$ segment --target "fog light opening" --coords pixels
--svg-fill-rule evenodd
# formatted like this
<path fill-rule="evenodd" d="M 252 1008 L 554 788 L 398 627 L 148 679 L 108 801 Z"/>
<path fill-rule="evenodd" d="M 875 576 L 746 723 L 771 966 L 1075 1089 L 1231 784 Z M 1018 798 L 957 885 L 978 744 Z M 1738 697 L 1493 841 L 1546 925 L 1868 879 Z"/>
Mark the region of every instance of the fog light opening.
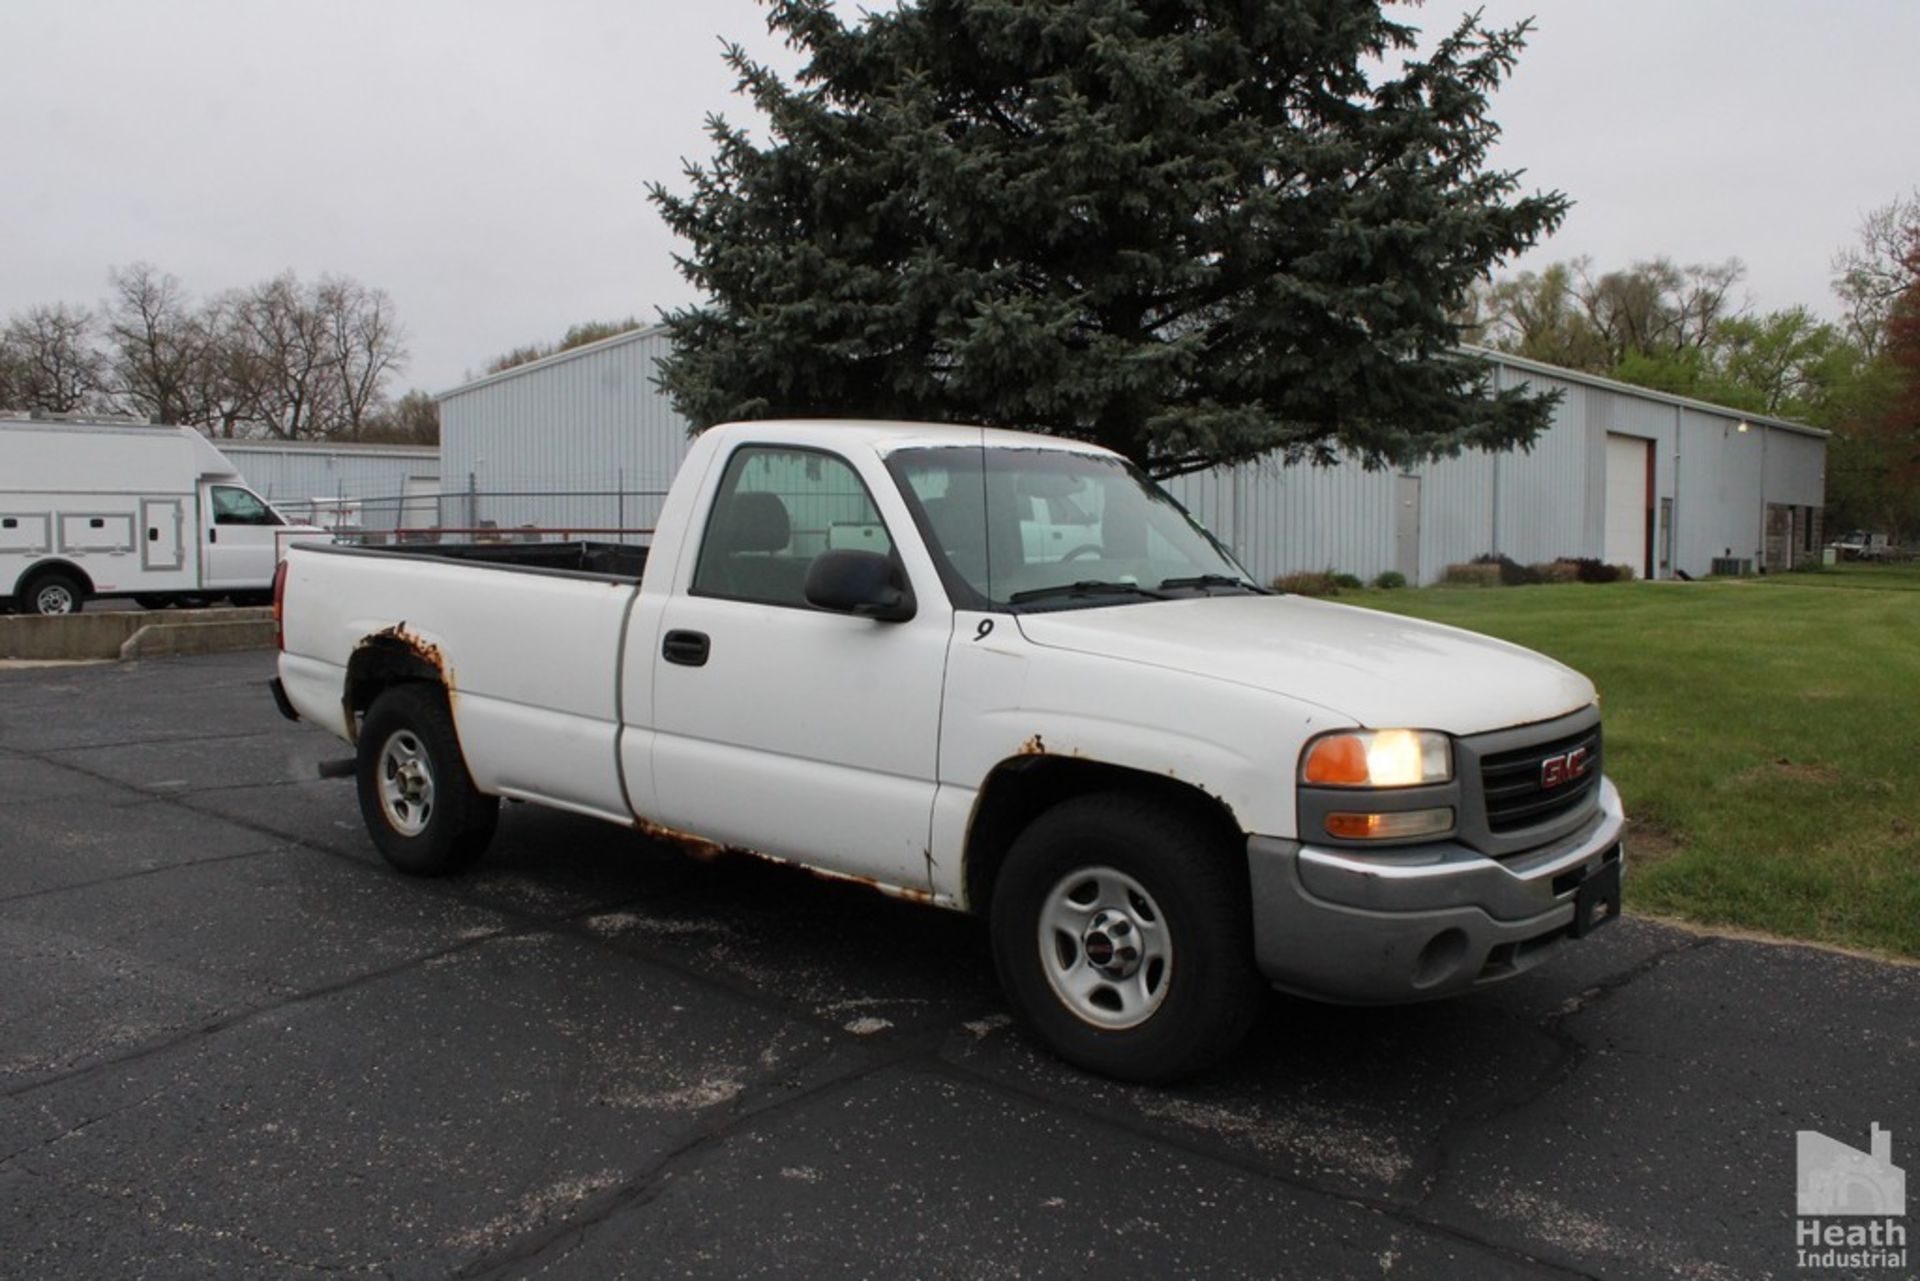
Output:
<path fill-rule="evenodd" d="M 1445 930 L 1435 935 L 1422 949 L 1416 961 L 1412 983 L 1416 989 L 1432 988 L 1456 976 L 1463 970 L 1467 957 L 1469 943 L 1466 933 L 1458 928 Z"/>

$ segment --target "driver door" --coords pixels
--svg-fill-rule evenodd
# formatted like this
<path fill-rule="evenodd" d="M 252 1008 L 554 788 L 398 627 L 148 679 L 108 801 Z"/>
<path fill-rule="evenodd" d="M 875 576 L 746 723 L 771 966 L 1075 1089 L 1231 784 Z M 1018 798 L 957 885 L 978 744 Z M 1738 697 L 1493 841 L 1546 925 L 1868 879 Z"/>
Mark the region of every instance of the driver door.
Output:
<path fill-rule="evenodd" d="M 952 615 L 937 581 L 913 582 L 918 613 L 905 622 L 883 622 L 815 608 L 803 596 L 807 569 L 822 550 L 848 548 L 891 554 L 898 523 L 885 520 L 866 482 L 845 458 L 822 450 L 744 444 L 731 455 L 715 494 L 697 556 L 665 607 L 654 657 L 653 812 L 646 816 L 699 836 L 902 888 L 924 890 L 930 887 L 928 844 L 936 775 L 941 689 Z"/>
<path fill-rule="evenodd" d="M 272 582 L 277 556 L 278 530 L 284 523 L 264 501 L 243 486 L 211 483 L 203 491 L 203 547 L 202 586 L 211 589 L 265 590 Z"/>

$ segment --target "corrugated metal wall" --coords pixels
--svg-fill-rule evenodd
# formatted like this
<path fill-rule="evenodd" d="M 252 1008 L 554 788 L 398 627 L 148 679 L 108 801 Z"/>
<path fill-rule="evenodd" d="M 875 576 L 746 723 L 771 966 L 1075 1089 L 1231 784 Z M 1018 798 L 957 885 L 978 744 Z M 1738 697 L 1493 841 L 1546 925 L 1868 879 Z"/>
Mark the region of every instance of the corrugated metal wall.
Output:
<path fill-rule="evenodd" d="M 611 338 L 468 384 L 441 397 L 443 487 L 447 510 L 461 520 L 492 521 L 504 529 L 527 524 L 642 528 L 652 526 L 663 495 L 689 448 L 686 425 L 654 384 L 656 361 L 670 350 L 663 329 L 654 328 Z M 463 510 L 460 495 L 478 493 L 471 514 Z"/>
<path fill-rule="evenodd" d="M 1705 574 L 1721 555 L 1758 558 L 1767 502 L 1818 508 L 1824 488 L 1825 439 L 1781 424 L 1493 353 L 1482 353 L 1494 364 L 1500 384 L 1560 392 L 1550 428 L 1528 449 L 1495 456 L 1474 452 L 1409 469 L 1419 482 L 1417 568 L 1420 582 L 1436 582 L 1448 566 L 1494 550 L 1529 564 L 1565 556 L 1603 557 L 1605 545 L 1606 447 L 1609 433 L 1653 441 L 1656 573 Z M 489 497 L 505 491 L 664 491 L 689 447 L 684 424 L 653 383 L 655 362 L 668 351 L 663 330 L 624 335 L 465 386 L 441 398 L 443 483 L 451 514 L 469 486 L 478 493 L 476 516 L 502 525 L 584 523 L 650 525 L 658 507 L 654 498 Z M 1332 569 L 1369 578 L 1396 567 L 1397 474 L 1346 464 L 1327 469 L 1265 462 L 1178 478 L 1167 487 L 1263 580 L 1288 572 Z M 1667 544 L 1663 500 L 1671 500 L 1672 565 L 1661 564 Z"/>
<path fill-rule="evenodd" d="M 1502 384 L 1561 393 L 1549 427 L 1528 450 L 1494 456 L 1473 452 L 1407 469 L 1420 483 L 1418 579 L 1437 582 L 1449 565 L 1495 551 L 1527 564 L 1569 556 L 1602 558 L 1605 544 L 1605 448 L 1609 432 L 1654 442 L 1655 573 L 1666 578 L 1676 566 L 1696 577 L 1707 574 L 1714 558 L 1729 555 L 1759 561 L 1764 503 L 1819 507 L 1823 502 L 1826 439 L 1749 416 L 1492 355 Z M 1168 487 L 1263 580 L 1289 572 L 1333 569 L 1370 579 L 1396 566 L 1393 475 L 1346 464 L 1330 469 L 1265 465 L 1180 478 Z M 1674 557 L 1661 565 L 1666 544 L 1662 499 L 1673 499 Z"/>
<path fill-rule="evenodd" d="M 362 523 L 368 529 L 393 529 L 400 514 L 400 499 L 410 479 L 429 482 L 440 475 L 440 458 L 437 449 L 395 446 L 214 441 L 252 487 L 265 498 L 288 509 L 290 515 L 306 518 L 311 514 L 300 510 L 307 499 L 364 499 Z"/>

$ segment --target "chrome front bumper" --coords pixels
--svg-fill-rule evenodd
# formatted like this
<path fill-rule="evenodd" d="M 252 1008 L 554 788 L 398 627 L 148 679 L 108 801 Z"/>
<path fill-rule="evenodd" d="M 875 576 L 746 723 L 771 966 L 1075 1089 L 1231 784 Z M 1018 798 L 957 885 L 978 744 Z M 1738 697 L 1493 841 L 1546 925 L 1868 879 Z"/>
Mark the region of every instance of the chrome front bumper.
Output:
<path fill-rule="evenodd" d="M 1598 814 L 1575 832 L 1549 844 L 1498 860 L 1451 841 L 1365 853 L 1255 835 L 1248 843 L 1257 961 L 1267 978 L 1280 988 L 1315 998 L 1350 1003 L 1390 1003 L 1443 997 L 1523 972 L 1572 937 L 1581 885 L 1622 861 L 1623 810 L 1614 784 L 1602 779 Z"/>

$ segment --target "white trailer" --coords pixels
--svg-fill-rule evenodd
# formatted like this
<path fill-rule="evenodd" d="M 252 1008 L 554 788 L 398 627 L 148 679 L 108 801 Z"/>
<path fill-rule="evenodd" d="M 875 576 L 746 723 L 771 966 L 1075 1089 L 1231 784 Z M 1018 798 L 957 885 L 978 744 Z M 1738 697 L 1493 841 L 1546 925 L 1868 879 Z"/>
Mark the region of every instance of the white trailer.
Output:
<path fill-rule="evenodd" d="M 240 603 L 268 600 L 275 565 L 289 541 L 328 540 L 325 530 L 291 523 L 246 486 L 236 467 L 200 433 L 186 428 L 18 420 L 0 422 L 0 606 L 30 613 L 60 614 L 78 611 L 91 597 L 132 597 L 148 608 L 225 597 Z"/>

